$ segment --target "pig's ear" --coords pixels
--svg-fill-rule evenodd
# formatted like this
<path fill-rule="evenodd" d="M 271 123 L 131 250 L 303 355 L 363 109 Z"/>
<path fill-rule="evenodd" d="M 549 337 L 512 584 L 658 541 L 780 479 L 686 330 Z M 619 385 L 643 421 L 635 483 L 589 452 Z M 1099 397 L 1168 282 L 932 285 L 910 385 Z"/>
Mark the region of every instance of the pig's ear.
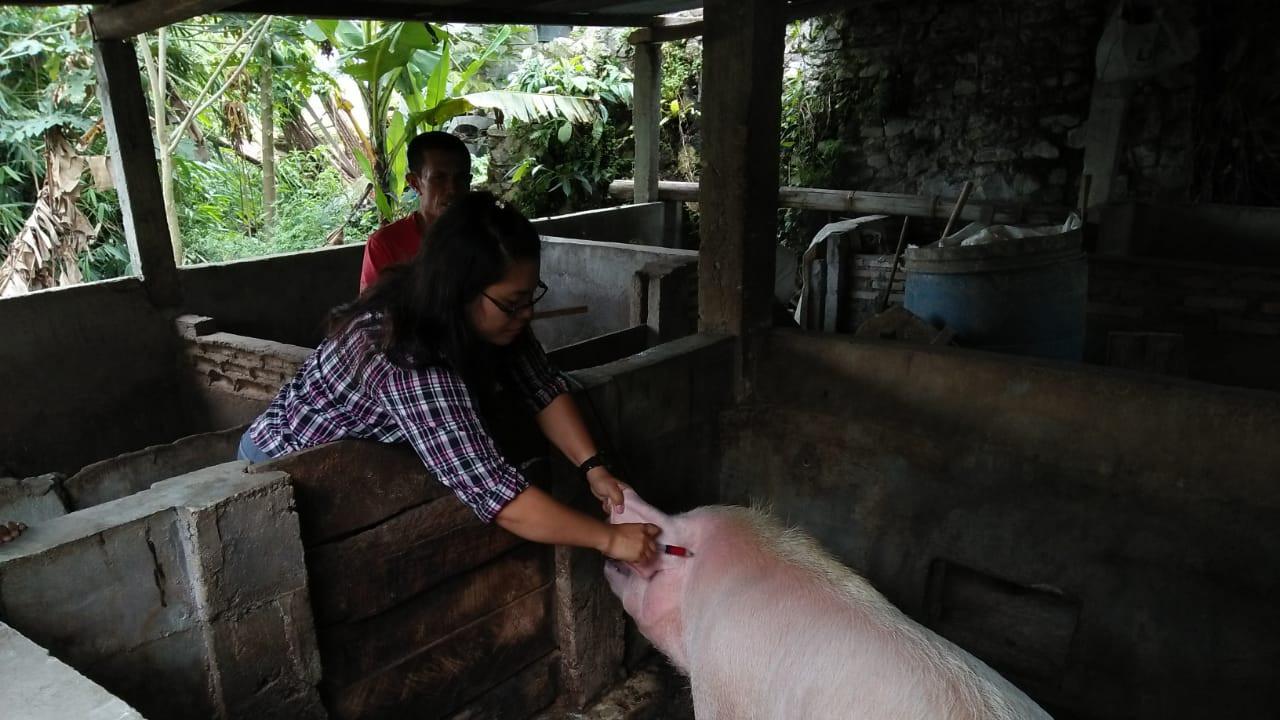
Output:
<path fill-rule="evenodd" d="M 623 506 L 625 510 L 621 513 L 615 513 L 611 515 L 611 522 L 616 524 L 625 523 L 651 523 L 665 528 L 671 518 L 644 501 L 629 487 L 623 490 L 624 499 Z"/>

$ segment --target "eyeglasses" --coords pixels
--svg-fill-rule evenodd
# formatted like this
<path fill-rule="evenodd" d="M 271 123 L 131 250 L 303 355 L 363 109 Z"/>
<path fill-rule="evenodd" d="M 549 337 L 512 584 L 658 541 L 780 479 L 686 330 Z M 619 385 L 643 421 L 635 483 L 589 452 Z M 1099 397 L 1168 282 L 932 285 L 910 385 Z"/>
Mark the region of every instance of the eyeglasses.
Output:
<path fill-rule="evenodd" d="M 521 312 L 532 307 L 544 297 L 548 290 L 547 286 L 544 282 L 539 281 L 530 300 L 516 305 L 509 305 L 497 300 L 483 292 L 481 294 L 491 302 L 496 307 L 510 317 L 514 317 Z"/>

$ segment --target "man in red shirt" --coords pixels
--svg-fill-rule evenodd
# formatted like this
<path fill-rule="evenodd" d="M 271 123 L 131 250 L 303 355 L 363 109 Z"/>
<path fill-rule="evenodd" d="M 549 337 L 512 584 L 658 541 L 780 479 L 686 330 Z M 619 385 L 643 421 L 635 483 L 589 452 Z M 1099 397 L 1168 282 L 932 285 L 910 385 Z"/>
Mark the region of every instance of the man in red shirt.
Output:
<path fill-rule="evenodd" d="M 418 192 L 419 202 L 417 212 L 374 231 L 366 243 L 359 286 L 361 292 L 376 282 L 383 268 L 409 261 L 416 255 L 427 231 L 455 197 L 468 191 L 471 179 L 470 154 L 462 141 L 450 133 L 433 131 L 420 134 L 410 141 L 406 151 L 408 164 L 407 183 Z"/>

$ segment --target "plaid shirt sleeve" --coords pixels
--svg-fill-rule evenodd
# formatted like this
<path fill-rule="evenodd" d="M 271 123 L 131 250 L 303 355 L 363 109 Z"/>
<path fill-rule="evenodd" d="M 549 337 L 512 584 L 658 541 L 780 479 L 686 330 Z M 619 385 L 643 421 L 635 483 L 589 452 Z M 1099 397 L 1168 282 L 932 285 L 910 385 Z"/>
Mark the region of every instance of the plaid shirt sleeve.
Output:
<path fill-rule="evenodd" d="M 552 367 L 543 348 L 531 331 L 525 331 L 511 349 L 509 360 L 510 375 L 521 397 L 532 412 L 536 413 L 542 410 L 561 394 L 568 392 L 568 384 L 562 375 Z"/>
<path fill-rule="evenodd" d="M 470 392 L 458 374 L 443 368 L 431 368 L 419 371 L 397 367 L 389 374 L 384 402 L 385 409 L 393 416 L 428 469 L 484 522 L 492 522 L 504 507 L 529 486 L 528 480 L 502 456 L 483 425 Z"/>

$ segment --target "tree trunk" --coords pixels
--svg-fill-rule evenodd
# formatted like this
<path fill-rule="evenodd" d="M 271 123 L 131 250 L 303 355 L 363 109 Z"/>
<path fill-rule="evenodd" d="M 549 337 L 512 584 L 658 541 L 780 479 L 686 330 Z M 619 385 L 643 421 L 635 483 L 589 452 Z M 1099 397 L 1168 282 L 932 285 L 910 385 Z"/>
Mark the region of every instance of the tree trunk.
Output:
<path fill-rule="evenodd" d="M 264 54 L 260 87 L 260 111 L 263 196 L 264 230 L 269 231 L 273 228 L 275 221 L 276 186 L 274 128 L 271 39 L 268 35 L 263 41 L 263 50 Z"/>
<path fill-rule="evenodd" d="M 150 63 L 150 50 L 145 46 L 146 40 L 145 36 L 139 39 L 143 43 L 144 61 L 148 66 L 149 78 L 155 117 L 155 136 L 159 155 L 161 188 L 166 220 L 169 230 L 175 263 L 181 266 L 183 255 L 183 245 L 176 210 L 176 202 L 174 196 L 174 180 L 173 155 L 169 148 L 170 140 L 167 122 L 166 104 L 168 79 L 167 74 L 167 47 L 168 41 L 167 28 L 161 27 L 157 35 L 157 54 L 155 64 Z"/>
<path fill-rule="evenodd" d="M 340 169 L 348 179 L 355 179 L 361 175 L 353 160 L 349 147 L 336 139 L 325 124 L 324 119 L 317 114 L 310 104 L 306 103 L 302 106 L 311 121 L 320 132 L 328 147 L 331 156 Z M 337 119 L 333 119 L 326 106 L 325 114 L 335 126 L 337 132 Z"/>

